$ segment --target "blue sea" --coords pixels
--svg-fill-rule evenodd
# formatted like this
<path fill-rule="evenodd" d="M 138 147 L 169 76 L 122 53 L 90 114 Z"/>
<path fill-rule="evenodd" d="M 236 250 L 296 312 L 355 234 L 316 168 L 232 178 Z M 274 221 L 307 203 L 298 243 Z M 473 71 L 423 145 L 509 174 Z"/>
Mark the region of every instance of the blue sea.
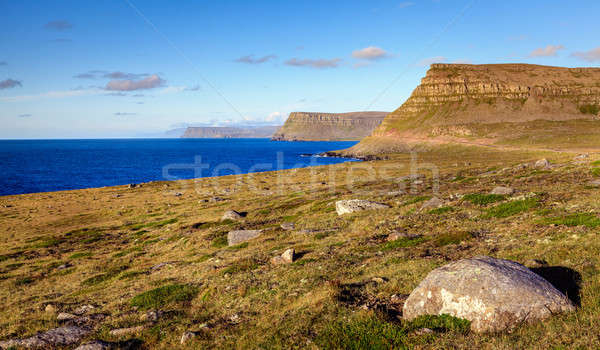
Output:
<path fill-rule="evenodd" d="M 6 195 L 88 188 L 165 180 L 185 179 L 294 168 L 340 163 L 350 159 L 309 156 L 324 152 L 352 147 L 357 142 L 283 142 L 266 139 L 105 139 L 91 140 L 0 140 L 0 168 L 2 172 L 0 179 L 0 195 Z"/>

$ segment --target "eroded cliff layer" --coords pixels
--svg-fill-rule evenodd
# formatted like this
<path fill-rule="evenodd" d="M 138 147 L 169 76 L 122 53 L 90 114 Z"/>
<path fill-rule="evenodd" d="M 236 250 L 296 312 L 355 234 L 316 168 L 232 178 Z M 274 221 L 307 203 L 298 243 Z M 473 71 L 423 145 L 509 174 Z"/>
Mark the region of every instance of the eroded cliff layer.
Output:
<path fill-rule="evenodd" d="M 333 113 L 293 112 L 289 116 L 285 123 L 273 136 L 272 140 L 285 141 L 314 141 L 359 140 L 370 134 L 382 121 L 388 112 L 367 112 Z"/>
<path fill-rule="evenodd" d="M 184 138 L 270 138 L 279 127 L 280 126 L 265 126 L 261 127 L 244 128 L 236 127 L 188 127 L 185 132 L 181 137 Z"/>
<path fill-rule="evenodd" d="M 524 137 L 528 135 L 524 130 L 534 131 L 539 134 L 544 131 L 538 128 L 574 125 L 581 121 L 595 121 L 600 111 L 600 68 L 567 68 L 522 64 L 469 65 L 465 64 L 433 64 L 420 84 L 403 105 L 386 117 L 382 123 L 371 135 L 348 151 L 353 154 L 382 153 L 402 150 L 407 143 L 424 141 L 459 141 L 496 143 L 509 138 Z M 597 123 L 587 123 L 592 126 Z"/>

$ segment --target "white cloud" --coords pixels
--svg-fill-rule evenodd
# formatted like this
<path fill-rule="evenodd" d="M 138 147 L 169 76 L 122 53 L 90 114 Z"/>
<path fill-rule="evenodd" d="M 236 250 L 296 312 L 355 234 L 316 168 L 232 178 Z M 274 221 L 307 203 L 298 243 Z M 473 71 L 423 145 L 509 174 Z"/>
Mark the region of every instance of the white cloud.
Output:
<path fill-rule="evenodd" d="M 589 62 L 593 62 L 600 61 L 600 47 L 595 48 L 589 51 L 581 52 L 573 52 L 572 56 Z"/>
<path fill-rule="evenodd" d="M 243 56 L 235 60 L 235 62 L 249 64 L 259 64 L 267 62 L 276 58 L 278 56 L 270 54 L 272 55 L 269 55 L 258 58 L 254 58 L 254 55 L 251 55 Z"/>
<path fill-rule="evenodd" d="M 34 100 L 43 99 L 49 99 L 64 98 L 77 96 L 94 95 L 99 94 L 103 91 L 96 89 L 88 89 L 84 90 L 77 90 L 55 91 L 51 91 L 38 94 L 0 97 L 0 101 L 9 102 L 18 102 Z"/>
<path fill-rule="evenodd" d="M 388 55 L 386 51 L 378 47 L 370 46 L 371 47 L 367 47 L 360 50 L 353 51 L 352 56 L 353 57 L 358 59 L 371 60 L 375 60 L 380 59 L 386 57 Z"/>
<path fill-rule="evenodd" d="M 434 56 L 436 57 L 426 58 L 418 62 L 418 65 L 421 66 L 429 66 L 434 63 L 442 63 L 447 61 L 447 58 L 443 56 Z"/>
<path fill-rule="evenodd" d="M 285 62 L 286 65 L 301 67 L 307 67 L 323 69 L 324 68 L 334 68 L 338 67 L 342 60 L 342 59 L 338 58 L 328 59 L 301 59 L 293 58 Z"/>
<path fill-rule="evenodd" d="M 413 2 L 408 1 L 404 1 L 404 2 L 399 3 L 398 7 L 401 8 L 405 8 L 415 5 L 415 3 Z"/>
<path fill-rule="evenodd" d="M 138 90 L 151 89 L 159 87 L 163 85 L 165 81 L 155 74 L 152 75 L 140 80 L 134 80 L 130 79 L 124 80 L 112 80 L 107 83 L 105 89 L 111 91 L 133 91 Z"/>
<path fill-rule="evenodd" d="M 560 50 L 564 49 L 564 45 L 549 45 L 544 48 L 538 48 L 534 50 L 530 53 L 529 57 L 552 57 L 557 56 L 557 52 Z"/>
<path fill-rule="evenodd" d="M 277 121 L 281 121 L 282 119 L 282 113 L 278 112 L 271 112 L 265 119 L 265 121 L 270 122 Z"/>

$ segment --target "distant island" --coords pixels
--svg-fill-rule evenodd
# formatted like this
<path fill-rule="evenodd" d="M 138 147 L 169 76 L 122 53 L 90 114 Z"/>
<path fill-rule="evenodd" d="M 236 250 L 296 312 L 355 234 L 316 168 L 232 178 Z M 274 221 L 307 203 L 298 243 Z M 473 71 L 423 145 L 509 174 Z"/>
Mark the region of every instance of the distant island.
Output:
<path fill-rule="evenodd" d="M 180 138 L 271 138 L 274 133 L 281 127 L 279 126 L 262 126 L 258 127 L 188 127 Z"/>
<path fill-rule="evenodd" d="M 273 135 L 272 139 L 278 141 L 336 141 L 359 140 L 371 134 L 374 129 L 379 126 L 388 112 L 361 112 L 339 113 L 299 112 L 292 112 L 282 127 Z"/>

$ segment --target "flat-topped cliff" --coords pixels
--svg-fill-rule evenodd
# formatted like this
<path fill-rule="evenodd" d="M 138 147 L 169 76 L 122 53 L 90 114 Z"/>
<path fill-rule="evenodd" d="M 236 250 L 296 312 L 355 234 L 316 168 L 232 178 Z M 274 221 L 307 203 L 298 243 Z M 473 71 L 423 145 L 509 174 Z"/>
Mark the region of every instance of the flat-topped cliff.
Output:
<path fill-rule="evenodd" d="M 279 127 L 280 126 L 264 126 L 260 127 L 245 128 L 237 127 L 188 127 L 185 132 L 181 137 L 184 138 L 270 138 Z"/>
<path fill-rule="evenodd" d="M 273 136 L 272 140 L 285 141 L 311 141 L 324 140 L 328 141 L 343 140 L 359 140 L 368 135 L 380 124 L 385 116 L 389 112 L 361 112 L 339 113 L 294 112 L 289 115 L 285 123 Z"/>
<path fill-rule="evenodd" d="M 600 110 L 600 68 L 568 68 L 521 64 L 500 64 L 480 65 L 458 64 L 433 64 L 425 76 L 406 102 L 387 116 L 379 127 L 368 137 L 351 149 L 348 153 L 361 154 L 393 152 L 404 148 L 407 143 L 426 140 L 437 141 L 447 141 L 456 140 L 493 143 L 544 132 L 559 126 L 567 133 L 572 132 L 572 125 L 588 125 L 582 131 L 595 128 Z"/>

